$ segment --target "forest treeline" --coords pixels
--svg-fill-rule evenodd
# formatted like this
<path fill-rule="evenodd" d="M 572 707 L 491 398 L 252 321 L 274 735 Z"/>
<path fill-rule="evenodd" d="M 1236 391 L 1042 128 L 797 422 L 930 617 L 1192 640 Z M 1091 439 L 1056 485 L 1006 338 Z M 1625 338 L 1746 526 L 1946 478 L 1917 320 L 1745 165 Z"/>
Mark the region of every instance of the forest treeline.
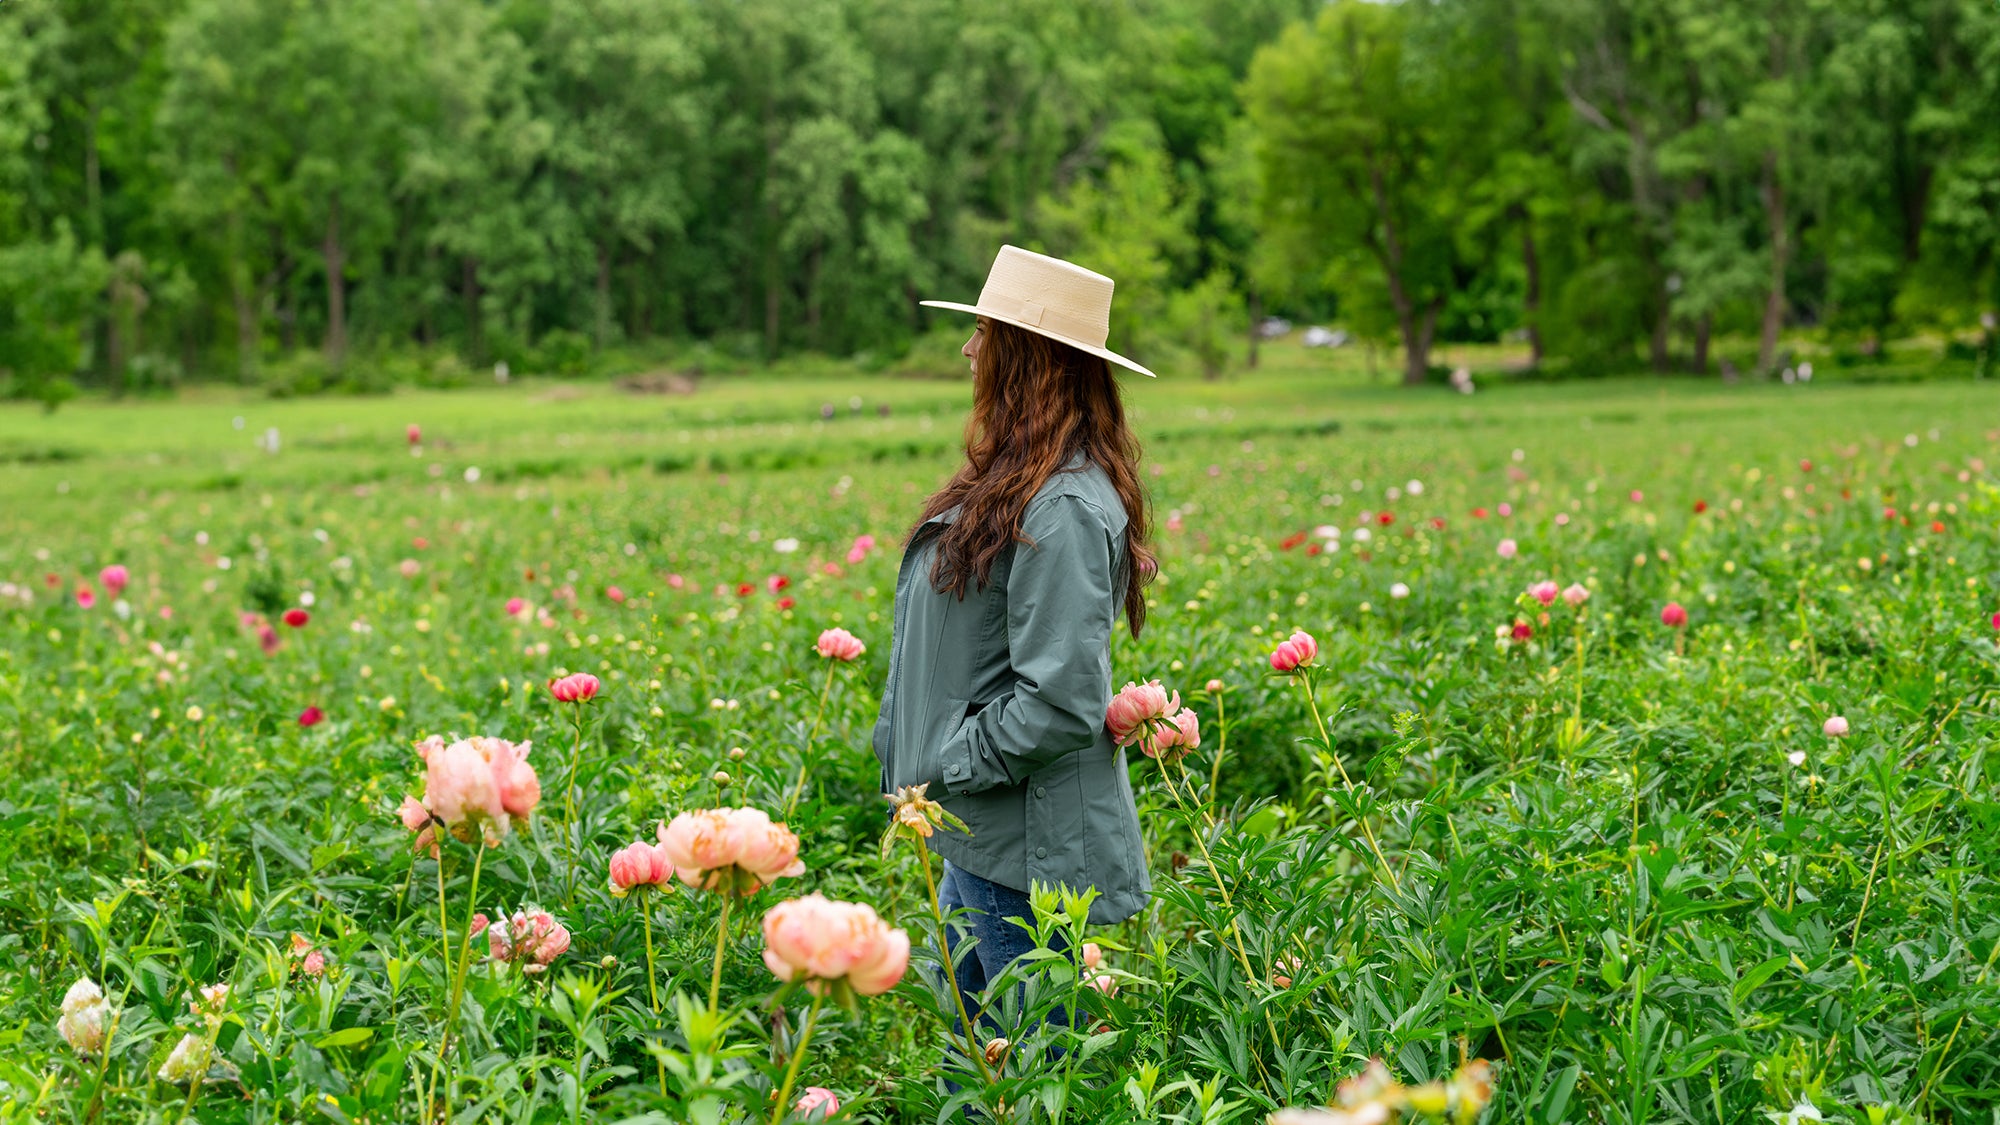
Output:
<path fill-rule="evenodd" d="M 1819 329 L 1862 356 L 1899 332 L 1971 330 L 2000 302 L 2000 5 L 1983 0 L 1014 0 L 12 0 L 0 3 L 0 394 L 48 397 L 79 383 L 133 391 L 206 375 L 297 388 L 395 378 L 450 380 L 477 366 L 582 373 L 612 356 L 695 353 L 746 363 L 809 351 L 890 363 L 933 325 L 918 296 L 970 297 L 1002 240 L 1036 246 L 1113 274 L 1120 285 L 1113 344 L 1141 358 L 1220 370 L 1263 314 L 1334 317 L 1360 336 L 1401 346 L 1408 379 L 1424 377 L 1435 341 L 1522 338 L 1551 370 L 1715 369 L 1712 340 L 1743 341 L 1746 362 L 1774 364 L 1787 328 Z"/>

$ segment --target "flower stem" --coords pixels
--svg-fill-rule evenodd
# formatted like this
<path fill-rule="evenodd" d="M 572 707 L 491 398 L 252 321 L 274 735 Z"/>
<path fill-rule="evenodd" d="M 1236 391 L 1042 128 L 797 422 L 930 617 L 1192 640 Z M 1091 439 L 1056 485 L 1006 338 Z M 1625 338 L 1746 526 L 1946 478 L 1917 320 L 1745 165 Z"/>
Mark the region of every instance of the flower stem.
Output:
<path fill-rule="evenodd" d="M 793 1050 L 771 1119 L 772 1125 L 780 1125 L 789 1110 L 791 1092 L 795 1085 L 800 1068 L 807 1051 L 824 999 L 823 993 L 815 996 L 799 1038 Z"/>
<path fill-rule="evenodd" d="M 476 854 L 469 891 L 465 926 L 449 999 L 446 1022 L 440 1050 L 440 1064 L 444 1071 L 444 1083 L 441 1089 L 445 1102 L 445 1123 L 449 1125 L 451 1113 L 451 1074 L 450 1053 L 452 1045 L 452 1035 L 463 995 L 463 986 L 469 962 L 472 933 L 472 917 L 476 910 L 477 892 L 486 846 L 483 840 Z"/>
<path fill-rule="evenodd" d="M 812 750 L 818 735 L 830 689 L 838 662 L 829 660 L 813 723 L 801 752 L 801 762 L 798 780 L 786 806 L 784 816 L 789 818 L 801 797 L 806 785 Z"/>
<path fill-rule="evenodd" d="M 1317 706 L 1316 695 L 1310 676 L 1301 676 L 1300 681 L 1307 697 L 1310 710 L 1320 737 L 1343 782 L 1350 797 L 1356 796 L 1354 784 L 1345 771 Z M 1389 878 L 1394 889 L 1400 891 L 1400 883 L 1393 869 L 1387 861 L 1366 817 L 1356 817 L 1378 862 Z"/>
<path fill-rule="evenodd" d="M 719 920 L 709 996 L 711 1014 L 719 1013 L 719 995 L 720 981 L 727 940 L 730 909 L 734 896 L 733 884 L 730 889 L 725 892 Z"/>
<path fill-rule="evenodd" d="M 654 947 L 651 933 L 649 891 L 641 887 L 639 903 L 645 940 L 650 1004 L 657 1025 L 660 1009 L 657 991 Z M 665 1068 L 663 1059 L 656 1059 L 659 1076 L 660 1090 L 663 1097 L 667 1096 Z"/>
<path fill-rule="evenodd" d="M 1211 769 L 1210 802 L 1215 802 L 1218 791 L 1220 769 L 1226 751 L 1227 723 L 1223 697 L 1220 692 L 1214 696 L 1219 730 L 1217 751 Z"/>
<path fill-rule="evenodd" d="M 575 735 L 565 791 L 564 810 L 564 840 L 569 862 L 565 877 L 565 907 L 573 910 L 577 861 L 575 786 L 583 740 L 583 718 L 581 704 L 574 704 L 573 711 Z"/>
<path fill-rule="evenodd" d="M 921 865 L 924 872 L 928 903 L 937 925 L 946 978 L 957 1007 L 964 1032 L 968 1054 L 978 1070 L 984 1083 L 990 1084 L 993 1078 L 987 1070 L 983 1052 L 978 1048 L 975 1030 L 957 982 L 956 968 L 949 941 L 948 927 L 943 915 L 929 860 L 929 849 L 919 841 L 918 846 Z"/>

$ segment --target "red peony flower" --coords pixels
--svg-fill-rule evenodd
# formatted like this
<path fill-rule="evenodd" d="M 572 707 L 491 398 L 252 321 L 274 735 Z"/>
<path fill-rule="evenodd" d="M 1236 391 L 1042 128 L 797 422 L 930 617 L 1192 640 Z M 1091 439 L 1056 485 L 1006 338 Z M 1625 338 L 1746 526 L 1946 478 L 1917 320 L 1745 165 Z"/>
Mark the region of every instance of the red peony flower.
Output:
<path fill-rule="evenodd" d="M 299 726 L 309 728 L 318 724 L 326 718 L 325 712 L 319 707 L 315 705 L 309 705 L 298 717 Z"/>
<path fill-rule="evenodd" d="M 295 607 L 285 611 L 281 618 L 286 625 L 295 628 L 303 628 L 310 621 L 310 615 L 305 609 Z"/>

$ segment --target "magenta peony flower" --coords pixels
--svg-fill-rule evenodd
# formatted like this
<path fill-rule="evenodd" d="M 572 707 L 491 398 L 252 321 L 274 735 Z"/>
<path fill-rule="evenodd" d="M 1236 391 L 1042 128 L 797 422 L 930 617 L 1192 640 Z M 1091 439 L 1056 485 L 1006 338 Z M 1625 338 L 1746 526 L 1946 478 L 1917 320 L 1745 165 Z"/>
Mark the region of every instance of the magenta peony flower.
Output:
<path fill-rule="evenodd" d="M 528 603 L 519 596 L 509 598 L 505 604 L 505 612 L 511 616 L 520 616 L 528 609 Z"/>
<path fill-rule="evenodd" d="M 99 575 L 99 581 L 106 589 L 111 597 L 115 598 L 119 596 L 129 583 L 129 573 L 126 567 L 120 564 L 113 564 L 103 568 Z"/>
<path fill-rule="evenodd" d="M 845 662 L 850 662 L 860 657 L 866 650 L 866 646 L 852 634 L 843 628 L 835 627 L 823 631 L 819 636 L 815 646 L 817 653 L 824 658 Z"/>
<path fill-rule="evenodd" d="M 1554 581 L 1544 580 L 1532 585 L 1526 592 L 1545 607 L 1553 604 L 1559 594 L 1559 589 Z"/>
<path fill-rule="evenodd" d="M 576 673 L 550 681 L 548 687 L 553 697 L 560 702 L 571 703 L 588 702 L 598 694 L 602 684 L 596 676 L 586 673 Z"/>
<path fill-rule="evenodd" d="M 97 599 L 94 591 L 89 586 L 80 586 L 75 594 L 75 599 L 79 607 L 86 610 L 94 608 Z"/>
<path fill-rule="evenodd" d="M 318 724 L 326 718 L 325 712 L 316 705 L 309 705 L 298 717 L 299 726 L 309 728 Z"/>
<path fill-rule="evenodd" d="M 1687 610 L 1676 602 L 1669 602 L 1661 610 L 1660 619 L 1663 624 L 1672 628 L 1682 628 L 1687 624 L 1688 618 Z"/>

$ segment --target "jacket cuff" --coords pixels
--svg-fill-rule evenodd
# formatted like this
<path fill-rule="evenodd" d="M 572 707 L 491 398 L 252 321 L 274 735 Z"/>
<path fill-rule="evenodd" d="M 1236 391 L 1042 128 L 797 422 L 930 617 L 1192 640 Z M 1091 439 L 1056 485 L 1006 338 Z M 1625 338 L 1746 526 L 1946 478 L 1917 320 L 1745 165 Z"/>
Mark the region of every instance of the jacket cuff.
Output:
<path fill-rule="evenodd" d="M 979 789 L 974 780 L 973 755 L 968 741 L 962 732 L 944 745 L 940 755 L 943 776 L 942 781 L 947 793 L 954 796 L 964 796 Z"/>

